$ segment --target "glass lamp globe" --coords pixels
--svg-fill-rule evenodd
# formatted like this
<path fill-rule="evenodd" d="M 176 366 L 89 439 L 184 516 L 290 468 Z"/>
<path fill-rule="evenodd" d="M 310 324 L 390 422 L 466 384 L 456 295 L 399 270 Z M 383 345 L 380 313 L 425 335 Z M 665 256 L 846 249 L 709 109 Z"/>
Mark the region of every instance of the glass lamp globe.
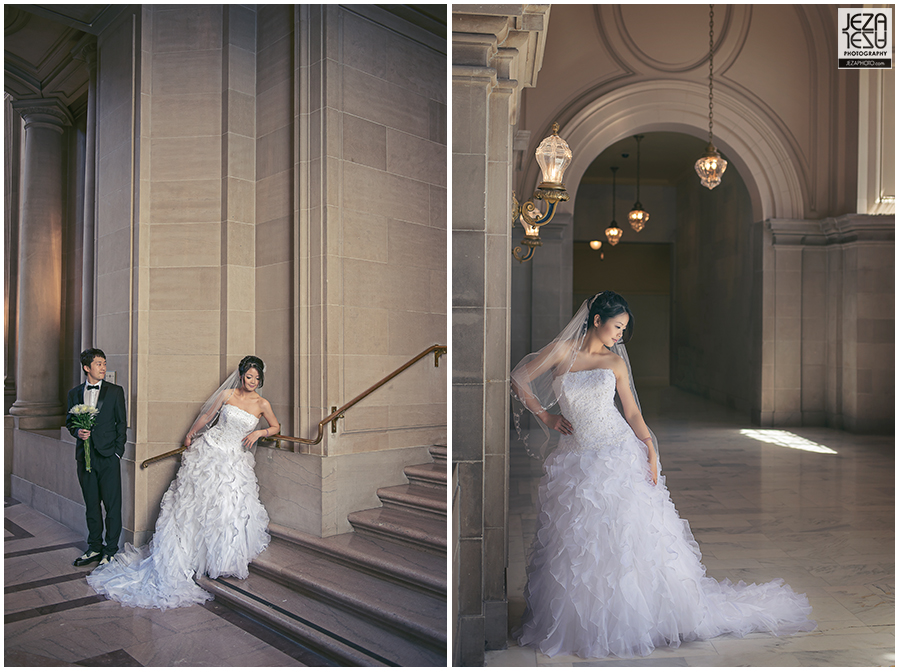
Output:
<path fill-rule="evenodd" d="M 629 222 L 634 231 L 639 232 L 642 230 L 649 219 L 649 213 L 643 210 L 642 206 L 638 201 L 635 205 L 633 210 L 629 212 L 628 219 L 629 217 Z"/>
<path fill-rule="evenodd" d="M 614 246 L 618 243 L 623 233 L 623 230 L 617 226 L 617 224 L 614 220 L 609 227 L 604 231 L 611 245 Z"/>
<path fill-rule="evenodd" d="M 701 179 L 701 184 L 711 190 L 720 184 L 722 176 L 727 167 L 727 161 L 721 157 L 714 145 L 711 142 L 706 149 L 706 154 L 695 163 L 695 171 Z"/>
<path fill-rule="evenodd" d="M 541 169 L 543 177 L 543 186 L 562 187 L 564 172 L 572 160 L 572 154 L 567 142 L 558 136 L 559 126 L 555 122 L 552 128 L 552 134 L 543 140 L 535 151 L 536 159 Z"/>
<path fill-rule="evenodd" d="M 595 250 L 599 250 L 602 246 L 602 241 L 598 240 L 592 240 L 589 244 L 592 249 Z"/>

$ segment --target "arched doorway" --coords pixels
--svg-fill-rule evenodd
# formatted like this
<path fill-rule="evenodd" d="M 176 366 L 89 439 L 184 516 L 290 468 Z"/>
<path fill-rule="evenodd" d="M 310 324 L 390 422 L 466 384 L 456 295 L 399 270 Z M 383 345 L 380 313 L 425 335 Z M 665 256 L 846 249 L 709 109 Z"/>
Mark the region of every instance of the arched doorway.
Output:
<path fill-rule="evenodd" d="M 672 302 L 672 357 L 670 378 L 672 383 L 741 409 L 758 410 L 764 386 L 764 372 L 772 369 L 771 353 L 763 350 L 763 304 L 769 293 L 762 271 L 766 249 L 766 219 L 804 217 L 804 190 L 799 161 L 789 139 L 765 110 L 728 90 L 716 94 L 715 144 L 730 163 L 724 183 L 709 193 L 699 185 L 679 212 L 701 212 L 704 217 L 683 220 L 685 249 L 676 248 L 672 255 L 695 274 L 673 284 L 677 291 Z M 608 148 L 636 134 L 669 133 L 694 137 L 703 148 L 708 136 L 708 89 L 696 83 L 672 80 L 654 80 L 632 84 L 608 92 L 574 112 L 561 125 L 560 136 L 567 140 L 574 157 L 565 178 L 567 185 L 579 185 L 592 162 Z M 557 333 L 571 315 L 576 197 L 561 204 L 541 248 L 528 269 L 513 268 L 513 297 L 530 295 L 528 324 L 517 324 L 514 314 L 513 334 L 530 332 L 530 342 L 513 338 L 512 359 L 536 349 Z M 729 376 L 727 363 L 736 357 L 747 364 L 747 375 Z M 720 282 L 736 263 L 739 267 L 740 282 Z M 537 167 L 529 164 L 524 184 L 537 185 Z M 723 363 L 711 368 L 705 362 L 709 356 Z M 686 170 L 691 170 L 698 153 L 687 162 Z M 731 184 L 740 192 L 728 194 Z M 701 210 L 699 198 L 709 201 Z"/>
<path fill-rule="evenodd" d="M 614 289 L 630 301 L 637 328 L 629 349 L 638 387 L 674 385 L 746 411 L 750 408 L 751 377 L 753 268 L 752 211 L 749 194 L 739 172 L 727 171 L 722 185 L 711 192 L 700 185 L 692 165 L 705 149 L 705 141 L 682 133 L 659 131 L 643 134 L 640 201 L 652 217 L 639 234 L 627 225 L 627 214 L 636 201 L 636 141 L 631 135 L 611 144 L 593 160 L 583 174 L 574 199 L 572 255 L 572 308 L 600 289 Z M 613 247 L 603 233 L 614 217 L 624 232 L 620 241 Z M 616 167 L 617 184 L 615 209 L 613 205 L 612 167 Z M 603 245 L 597 252 L 587 242 L 599 238 Z"/>

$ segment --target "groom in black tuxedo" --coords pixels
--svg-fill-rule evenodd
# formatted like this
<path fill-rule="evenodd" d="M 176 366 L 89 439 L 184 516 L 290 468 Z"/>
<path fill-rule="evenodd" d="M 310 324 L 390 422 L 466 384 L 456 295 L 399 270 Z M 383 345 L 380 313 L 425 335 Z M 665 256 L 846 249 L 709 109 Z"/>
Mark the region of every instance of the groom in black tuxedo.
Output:
<path fill-rule="evenodd" d="M 121 515 L 121 482 L 120 459 L 124 452 L 126 440 L 126 407 L 123 387 L 105 381 L 106 359 L 102 350 L 92 348 L 81 353 L 81 363 L 87 379 L 85 383 L 70 390 L 67 399 L 67 409 L 82 404 L 92 405 L 100 409 L 92 429 L 79 429 L 74 426 L 72 415 L 68 413 L 66 424 L 71 434 L 77 438 L 75 455 L 78 476 L 86 507 L 86 520 L 89 532 L 87 552 L 74 561 L 75 566 L 82 566 L 99 561 L 101 565 L 108 563 L 118 550 L 118 543 L 122 528 Z M 91 472 L 86 471 L 83 440 L 89 437 Z M 104 546 L 101 501 L 106 512 L 106 540 Z"/>

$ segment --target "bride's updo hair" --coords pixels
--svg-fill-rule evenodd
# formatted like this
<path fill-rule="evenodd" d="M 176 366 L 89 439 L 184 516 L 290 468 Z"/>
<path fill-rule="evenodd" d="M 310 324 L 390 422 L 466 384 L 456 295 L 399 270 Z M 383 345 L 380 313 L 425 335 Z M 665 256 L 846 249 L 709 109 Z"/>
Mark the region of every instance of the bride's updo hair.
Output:
<path fill-rule="evenodd" d="M 596 295 L 591 301 L 589 308 L 589 314 L 585 327 L 585 331 L 594 325 L 594 316 L 599 315 L 601 319 L 601 324 L 605 324 L 608 320 L 625 313 L 629 316 L 628 323 L 623 333 L 621 343 L 628 343 L 632 337 L 634 324 L 634 318 L 625 299 L 620 295 L 612 291 L 605 291 Z"/>
<path fill-rule="evenodd" d="M 264 376 L 265 366 L 262 360 L 256 356 L 248 355 L 242 359 L 238 367 L 240 377 L 242 380 L 246 372 L 252 368 L 256 369 L 259 375 L 259 388 L 263 387 L 264 383 Z"/>

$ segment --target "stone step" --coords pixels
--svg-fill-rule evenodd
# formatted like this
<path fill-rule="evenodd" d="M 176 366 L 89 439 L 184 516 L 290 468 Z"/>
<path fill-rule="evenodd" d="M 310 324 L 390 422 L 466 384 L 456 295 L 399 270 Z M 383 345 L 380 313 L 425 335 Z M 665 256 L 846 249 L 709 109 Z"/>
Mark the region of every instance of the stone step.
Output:
<path fill-rule="evenodd" d="M 442 463 L 446 465 L 447 461 L 447 449 L 446 445 L 434 445 L 429 448 L 429 452 L 431 456 L 435 463 L 441 464 Z"/>
<path fill-rule="evenodd" d="M 408 484 L 377 489 L 377 494 L 384 507 L 411 511 L 442 520 L 446 522 L 447 511 L 446 488 L 439 488 L 414 484 Z"/>
<path fill-rule="evenodd" d="M 347 518 L 357 532 L 378 538 L 383 538 L 435 553 L 446 554 L 446 521 L 424 516 L 420 514 L 397 509 L 380 507 L 351 513 Z"/>
<path fill-rule="evenodd" d="M 252 570 L 265 575 L 297 591 L 317 596 L 324 600 L 338 605 L 345 609 L 389 626 L 412 637 L 436 645 L 446 645 L 446 601 L 423 595 L 413 589 L 395 584 L 321 557 L 317 553 L 305 550 L 287 541 L 275 537 L 266 550 L 252 561 Z"/>
<path fill-rule="evenodd" d="M 418 638 L 396 630 L 372 618 L 361 616 L 335 603 L 324 600 L 315 595 L 287 589 L 285 585 L 263 574 L 251 570 L 250 576 L 243 580 L 227 577 L 212 579 L 204 576 L 196 579 L 202 587 L 215 595 L 216 600 L 258 621 L 289 639 L 313 650 L 343 666 L 446 666 L 446 645 L 440 646 L 426 645 Z"/>
<path fill-rule="evenodd" d="M 397 583 L 446 599 L 447 589 L 446 563 L 443 557 L 393 542 L 387 539 L 371 537 L 351 532 L 326 538 L 321 538 L 269 522 L 269 531 L 271 535 L 297 545 L 342 564 Z"/>
<path fill-rule="evenodd" d="M 434 463 L 414 465 L 404 468 L 404 473 L 411 484 L 416 484 L 436 488 L 446 488 L 447 480 L 447 467 L 446 463 L 442 464 Z"/>

